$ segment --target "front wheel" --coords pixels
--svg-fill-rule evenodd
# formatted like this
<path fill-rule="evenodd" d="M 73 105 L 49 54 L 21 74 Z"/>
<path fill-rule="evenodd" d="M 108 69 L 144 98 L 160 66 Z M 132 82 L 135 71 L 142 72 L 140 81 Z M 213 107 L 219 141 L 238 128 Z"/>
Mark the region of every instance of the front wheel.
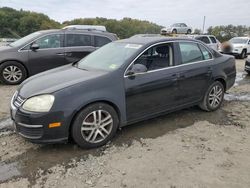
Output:
<path fill-rule="evenodd" d="M 187 34 L 191 34 L 191 30 L 189 30 L 191 29 L 187 30 Z"/>
<path fill-rule="evenodd" d="M 247 57 L 247 51 L 244 49 L 240 55 L 240 59 L 243 59 Z"/>
<path fill-rule="evenodd" d="M 20 63 L 13 61 L 9 61 L 0 65 L 0 81 L 4 83 L 4 84 L 13 85 L 20 84 L 23 80 L 27 78 L 27 72 L 24 66 Z"/>
<path fill-rule="evenodd" d="M 221 82 L 217 81 L 216 81 L 212 84 L 211 84 L 206 93 L 204 97 L 203 96 L 203 100 L 199 105 L 200 108 L 206 111 L 214 111 L 220 108 L 221 105 L 223 101 L 224 95 L 225 90 L 223 84 Z"/>
<path fill-rule="evenodd" d="M 119 119 L 117 114 L 113 107 L 105 103 L 96 103 L 88 106 L 78 113 L 72 126 L 72 136 L 74 140 L 80 147 L 88 149 L 91 148 L 99 147 L 105 144 L 110 140 L 112 139 L 116 132 L 119 124 Z"/>

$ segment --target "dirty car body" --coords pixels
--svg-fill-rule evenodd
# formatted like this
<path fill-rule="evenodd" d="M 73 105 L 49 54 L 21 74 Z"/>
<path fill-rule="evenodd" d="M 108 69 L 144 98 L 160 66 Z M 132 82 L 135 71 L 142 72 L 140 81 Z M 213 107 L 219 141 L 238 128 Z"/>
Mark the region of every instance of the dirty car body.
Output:
<path fill-rule="evenodd" d="M 13 98 L 11 104 L 11 114 L 18 133 L 33 142 L 44 143 L 64 142 L 68 140 L 71 131 L 71 127 L 75 120 L 78 113 L 90 105 L 100 102 L 107 104 L 116 111 L 118 119 L 118 127 L 120 127 L 181 109 L 200 104 L 203 100 L 209 86 L 216 81 L 222 84 L 225 91 L 232 87 L 235 81 L 236 74 L 234 57 L 227 55 L 222 55 L 207 47 L 200 41 L 189 39 L 153 37 L 139 37 L 113 42 L 105 46 L 94 52 L 76 64 L 68 65 L 35 75 L 21 84 Z M 35 112 L 31 110 L 24 109 L 25 103 L 30 99 L 36 96 L 42 96 L 45 95 L 51 95 L 54 99 L 53 103 L 48 111 L 44 112 Z M 60 126 L 52 128 L 48 127 L 55 122 L 60 122 Z M 113 53 L 107 54 L 103 54 L 109 47 Z M 83 63 L 86 61 L 92 61 L 91 66 Z M 113 62 L 109 63 L 109 56 L 111 56 Z M 198 48 L 202 54 L 199 56 Z M 191 52 L 189 48 L 194 48 Z M 120 53 L 124 50 L 123 54 Z"/>

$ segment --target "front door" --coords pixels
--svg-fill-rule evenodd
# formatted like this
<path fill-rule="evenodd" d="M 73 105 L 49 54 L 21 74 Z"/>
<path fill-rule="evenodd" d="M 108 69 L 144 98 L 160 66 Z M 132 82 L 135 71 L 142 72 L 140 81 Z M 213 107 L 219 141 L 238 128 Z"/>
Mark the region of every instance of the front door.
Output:
<path fill-rule="evenodd" d="M 125 75 L 126 108 L 127 116 L 127 121 L 130 122 L 136 121 L 157 113 L 165 111 L 175 105 L 176 101 L 175 97 L 178 90 L 176 75 L 179 70 L 174 67 L 174 60 L 173 45 L 174 44 L 170 43 L 165 44 L 157 45 L 149 49 L 142 54 L 128 69 L 128 71 L 136 64 L 141 64 L 147 67 L 147 72 L 130 75 Z"/>
<path fill-rule="evenodd" d="M 29 53 L 29 65 L 31 72 L 31 74 L 34 74 L 47 70 L 60 66 L 65 65 L 66 63 L 64 55 L 63 40 L 63 34 L 51 34 L 40 38 L 35 41 L 30 45 L 37 44 L 39 48 L 35 50 L 30 49 L 28 55 Z"/>

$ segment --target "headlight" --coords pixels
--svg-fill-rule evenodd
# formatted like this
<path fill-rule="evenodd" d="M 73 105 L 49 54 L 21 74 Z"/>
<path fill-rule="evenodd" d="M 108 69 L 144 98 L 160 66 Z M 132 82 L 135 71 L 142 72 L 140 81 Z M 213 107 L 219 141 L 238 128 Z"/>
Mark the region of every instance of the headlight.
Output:
<path fill-rule="evenodd" d="M 55 96 L 46 94 L 44 95 L 43 95 L 32 97 L 26 100 L 23 105 L 22 108 L 27 111 L 38 112 L 46 112 L 50 111 L 51 108 L 54 102 L 54 97 Z"/>

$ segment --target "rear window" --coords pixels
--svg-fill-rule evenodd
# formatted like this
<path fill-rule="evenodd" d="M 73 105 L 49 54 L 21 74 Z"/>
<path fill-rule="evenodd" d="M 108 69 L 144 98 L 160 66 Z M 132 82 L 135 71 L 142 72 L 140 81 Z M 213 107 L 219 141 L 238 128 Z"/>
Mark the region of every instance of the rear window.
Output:
<path fill-rule="evenodd" d="M 101 47 L 111 42 L 111 40 L 109 38 L 105 37 L 98 36 L 94 36 L 94 39 L 95 43 L 94 41 L 95 47 Z"/>
<path fill-rule="evenodd" d="M 210 42 L 208 38 L 209 37 L 203 36 L 199 36 L 194 39 L 199 40 L 207 44 L 210 44 Z"/>
<path fill-rule="evenodd" d="M 202 61 L 203 59 L 204 58 L 202 53 L 199 47 L 196 43 L 186 42 L 180 42 L 179 44 L 181 55 L 182 60 L 182 64 L 192 63 L 193 62 Z"/>
<path fill-rule="evenodd" d="M 216 39 L 214 38 L 216 37 L 211 37 L 213 36 L 209 37 L 212 42 L 213 43 L 217 43 Z"/>
<path fill-rule="evenodd" d="M 91 37 L 90 35 L 78 34 L 67 34 L 66 37 L 66 47 L 82 46 L 92 46 L 91 43 Z"/>

